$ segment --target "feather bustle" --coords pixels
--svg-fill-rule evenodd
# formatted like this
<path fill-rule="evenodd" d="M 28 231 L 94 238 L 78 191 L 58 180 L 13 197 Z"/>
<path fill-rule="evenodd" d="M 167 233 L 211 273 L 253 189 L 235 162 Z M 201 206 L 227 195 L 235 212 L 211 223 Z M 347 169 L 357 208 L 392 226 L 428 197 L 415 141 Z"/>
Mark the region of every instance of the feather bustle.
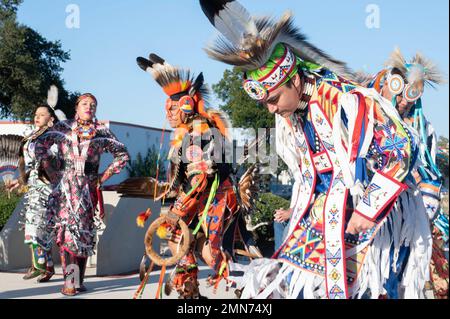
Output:
<path fill-rule="evenodd" d="M 23 137 L 18 135 L 0 135 L 0 172 L 4 181 L 11 180 L 14 176 L 16 171 L 19 166 L 20 155 L 20 151 L 23 146 Z"/>

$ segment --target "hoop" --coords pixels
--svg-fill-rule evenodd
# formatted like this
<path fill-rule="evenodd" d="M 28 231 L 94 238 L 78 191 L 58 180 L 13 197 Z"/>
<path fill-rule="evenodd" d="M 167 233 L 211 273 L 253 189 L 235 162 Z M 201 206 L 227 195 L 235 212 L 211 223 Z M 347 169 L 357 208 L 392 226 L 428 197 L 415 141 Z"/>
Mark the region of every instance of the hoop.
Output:
<path fill-rule="evenodd" d="M 166 259 L 162 258 L 159 254 L 155 252 L 152 246 L 153 241 L 153 237 L 159 227 L 163 224 L 167 222 L 166 216 L 161 216 L 152 223 L 146 233 L 144 242 L 147 256 L 158 266 L 164 266 L 169 267 L 177 264 L 182 257 L 187 254 L 190 246 L 190 231 L 186 223 L 181 219 L 178 220 L 178 225 L 182 232 L 182 238 L 183 242 L 178 253 L 171 257 Z"/>

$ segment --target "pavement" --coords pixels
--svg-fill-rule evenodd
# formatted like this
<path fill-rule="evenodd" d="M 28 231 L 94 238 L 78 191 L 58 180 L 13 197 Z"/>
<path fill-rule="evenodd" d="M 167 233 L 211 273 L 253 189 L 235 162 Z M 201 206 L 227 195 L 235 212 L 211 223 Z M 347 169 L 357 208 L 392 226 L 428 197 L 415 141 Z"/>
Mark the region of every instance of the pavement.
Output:
<path fill-rule="evenodd" d="M 22 279 L 26 271 L 25 269 L 15 273 L 7 272 L 0 272 L 0 299 L 107 299 L 132 299 L 140 284 L 139 275 L 98 277 L 95 276 L 95 268 L 88 268 L 86 272 L 85 285 L 88 291 L 80 294 L 74 297 L 67 297 L 61 294 L 60 290 L 63 284 L 62 268 L 56 267 L 56 273 L 48 283 L 37 283 L 35 279 L 27 281 Z M 211 272 L 206 266 L 202 266 L 199 273 L 200 291 L 202 295 L 211 299 L 235 299 L 234 291 L 231 287 L 227 293 L 225 281 L 221 281 L 215 295 L 212 287 L 206 287 L 206 279 Z M 149 281 L 145 289 L 142 299 L 155 299 L 159 276 L 159 271 L 153 271 L 150 276 Z M 178 295 L 175 291 L 169 296 L 163 295 L 163 299 L 177 299 Z"/>
<path fill-rule="evenodd" d="M 113 276 L 99 277 L 95 276 L 95 268 L 88 268 L 86 271 L 85 286 L 89 290 L 74 297 L 67 297 L 61 294 L 60 290 L 63 284 L 62 268 L 56 267 L 56 273 L 52 278 L 50 282 L 41 284 L 33 280 L 26 281 L 22 279 L 26 270 L 15 272 L 0 272 L 0 299 L 133 299 L 134 295 L 140 284 L 139 275 L 137 274 L 118 276 Z M 227 292 L 225 281 L 221 281 L 215 294 L 213 288 L 207 286 L 206 281 L 208 275 L 212 274 L 211 270 L 206 266 L 200 266 L 199 270 L 200 293 L 209 299 L 236 299 L 234 292 L 235 288 L 230 288 Z M 150 274 L 150 277 L 142 297 L 142 299 L 155 299 L 160 271 L 155 271 Z M 169 297 L 163 293 L 163 299 L 178 299 L 178 294 L 174 291 Z M 425 299 L 434 299 L 433 293 L 429 290 L 425 292 Z M 166 274 L 170 272 L 173 269 L 169 269 Z"/>

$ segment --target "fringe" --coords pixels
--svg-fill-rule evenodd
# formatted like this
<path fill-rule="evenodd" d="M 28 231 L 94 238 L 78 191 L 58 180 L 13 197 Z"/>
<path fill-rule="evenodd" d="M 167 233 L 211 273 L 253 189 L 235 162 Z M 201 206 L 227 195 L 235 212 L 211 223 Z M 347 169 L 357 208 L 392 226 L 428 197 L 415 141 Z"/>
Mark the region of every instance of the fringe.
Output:
<path fill-rule="evenodd" d="M 398 254 L 402 246 L 409 247 L 410 251 L 399 287 L 405 299 L 424 299 L 425 283 L 430 279 L 429 267 L 431 256 L 432 240 L 429 221 L 419 190 L 409 190 L 401 194 L 391 213 L 384 221 L 369 248 L 357 280 L 351 289 L 350 293 L 353 298 L 361 298 L 369 289 L 372 299 L 378 299 L 379 295 L 387 294 L 383 287 L 392 272 L 397 272 L 396 266 L 398 259 Z M 393 261 L 390 260 L 391 247 L 394 251 Z"/>
<path fill-rule="evenodd" d="M 38 177 L 37 171 L 33 170 L 28 181 L 29 190 L 24 196 L 25 202 L 23 211 L 21 213 L 21 217 L 24 217 L 25 244 L 32 244 L 41 246 L 45 250 L 49 250 L 55 237 L 55 230 L 53 225 L 53 221 L 49 219 L 48 212 L 48 200 L 51 193 L 51 186 L 44 183 Z"/>
<path fill-rule="evenodd" d="M 377 299 L 388 292 L 383 288 L 392 272 L 397 272 L 396 266 L 398 259 L 400 248 L 405 246 L 410 248 L 410 254 L 404 266 L 404 270 L 399 287 L 401 298 L 410 299 L 420 299 L 424 298 L 425 283 L 430 280 L 430 272 L 429 267 L 432 250 L 432 239 L 430 225 L 420 192 L 413 188 L 401 194 L 394 208 L 386 219 L 378 226 L 378 230 L 372 241 L 361 245 L 347 252 L 353 255 L 367 247 L 369 247 L 359 274 L 353 285 L 349 287 L 349 295 L 353 298 L 365 298 L 369 291 L 372 299 Z M 248 265 L 230 264 L 230 271 L 243 271 L 244 275 L 240 278 L 233 278 L 239 288 L 243 288 L 241 296 L 242 299 L 294 299 L 298 298 L 311 299 L 327 298 L 324 277 L 305 271 L 290 264 L 271 259 L 258 259 L 253 261 Z M 395 250 L 391 259 L 391 249 Z"/>
<path fill-rule="evenodd" d="M 277 260 L 271 259 L 258 259 L 252 261 L 249 265 L 245 266 L 240 264 L 230 264 L 230 271 L 244 271 L 244 276 L 240 278 L 232 278 L 237 284 L 238 289 L 243 289 L 241 299 L 297 299 L 301 291 L 304 299 L 322 299 L 326 297 L 324 277 L 308 272 L 302 270 L 287 263 L 282 263 Z"/>

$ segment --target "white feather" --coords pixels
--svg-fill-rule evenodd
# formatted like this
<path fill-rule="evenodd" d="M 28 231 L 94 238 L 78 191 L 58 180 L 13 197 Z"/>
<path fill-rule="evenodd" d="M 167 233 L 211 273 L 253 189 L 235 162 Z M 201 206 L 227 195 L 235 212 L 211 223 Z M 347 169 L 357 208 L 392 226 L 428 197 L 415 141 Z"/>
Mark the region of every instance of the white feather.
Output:
<path fill-rule="evenodd" d="M 58 102 L 58 88 L 54 85 L 52 85 L 48 91 L 47 102 L 48 105 L 54 110 Z"/>
<path fill-rule="evenodd" d="M 147 67 L 145 71 L 151 75 L 153 77 L 155 77 L 155 70 L 151 67 Z"/>
<path fill-rule="evenodd" d="M 258 32 L 255 21 L 250 14 L 242 5 L 236 1 L 227 4 L 223 10 L 219 12 L 219 15 L 215 17 L 214 23 L 216 28 L 235 46 L 239 46 L 242 38 L 248 36 L 257 36 Z"/>
<path fill-rule="evenodd" d="M 423 82 L 424 80 L 425 72 L 424 74 L 424 69 L 421 65 L 413 64 L 409 69 L 407 75 L 407 79 L 408 83 L 414 83 Z"/>
<path fill-rule="evenodd" d="M 157 71 L 155 72 L 160 72 L 165 70 L 169 65 L 167 63 L 161 64 L 157 63 L 159 64 L 153 64 L 153 70 Z"/>
<path fill-rule="evenodd" d="M 413 58 L 411 63 L 414 64 L 418 64 L 422 66 L 423 68 L 423 76 L 424 80 L 430 84 L 442 84 L 446 82 L 444 75 L 441 72 L 434 62 L 425 57 L 420 53 L 416 53 L 415 57 Z"/>
<path fill-rule="evenodd" d="M 59 121 L 63 121 L 67 120 L 67 118 L 64 112 L 58 109 L 55 110 L 55 115 L 56 115 Z"/>

